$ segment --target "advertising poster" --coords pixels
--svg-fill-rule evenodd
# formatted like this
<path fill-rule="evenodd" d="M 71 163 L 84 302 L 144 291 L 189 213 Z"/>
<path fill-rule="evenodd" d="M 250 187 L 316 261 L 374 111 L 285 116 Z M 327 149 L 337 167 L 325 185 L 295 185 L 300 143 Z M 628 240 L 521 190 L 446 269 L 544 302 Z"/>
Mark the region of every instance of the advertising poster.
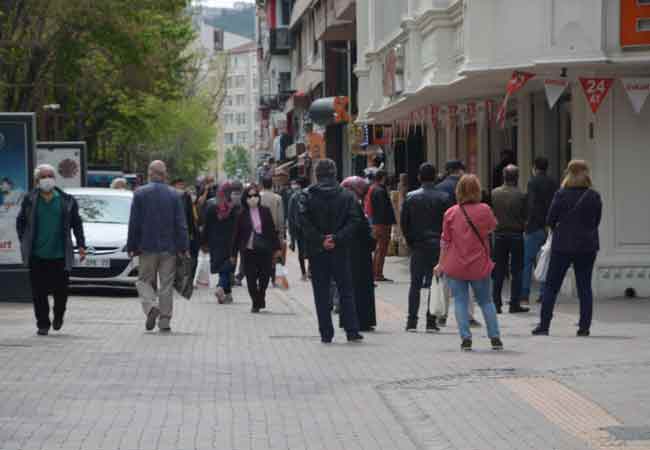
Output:
<path fill-rule="evenodd" d="M 85 185 L 86 174 L 85 167 L 85 142 L 37 142 L 36 161 L 35 165 L 48 164 L 54 166 L 57 186 L 63 189 L 81 187 Z"/>
<path fill-rule="evenodd" d="M 34 124 L 33 115 L 29 114 L 0 114 L 0 266 L 7 265 L 19 265 L 23 263 L 20 248 L 20 244 L 16 231 L 16 221 L 24 195 L 29 191 L 31 164 L 30 157 L 34 139 L 33 128 Z"/>

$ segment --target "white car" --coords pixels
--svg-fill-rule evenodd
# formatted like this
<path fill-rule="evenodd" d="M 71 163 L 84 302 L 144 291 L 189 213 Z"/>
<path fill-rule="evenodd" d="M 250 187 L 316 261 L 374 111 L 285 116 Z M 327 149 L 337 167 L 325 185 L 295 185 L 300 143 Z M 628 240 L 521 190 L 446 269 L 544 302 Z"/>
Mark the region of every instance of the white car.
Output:
<path fill-rule="evenodd" d="M 138 276 L 138 258 L 130 259 L 126 250 L 131 203 L 133 198 L 133 193 L 126 190 L 117 190 L 105 188 L 69 188 L 64 190 L 77 200 L 85 234 L 87 253 L 86 259 L 82 262 L 75 249 L 75 261 L 70 276 L 70 286 L 101 286 L 133 289 Z"/>

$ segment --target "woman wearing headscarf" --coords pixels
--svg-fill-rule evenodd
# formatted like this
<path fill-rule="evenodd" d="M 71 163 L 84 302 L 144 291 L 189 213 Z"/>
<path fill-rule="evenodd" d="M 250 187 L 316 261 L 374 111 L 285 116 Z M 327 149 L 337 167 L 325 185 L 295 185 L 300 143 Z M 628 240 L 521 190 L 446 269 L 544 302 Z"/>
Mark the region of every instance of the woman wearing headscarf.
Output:
<path fill-rule="evenodd" d="M 273 259 L 280 256 L 281 246 L 271 213 L 269 209 L 260 205 L 260 191 L 256 185 L 252 184 L 244 190 L 242 197 L 242 209 L 236 224 L 231 252 L 232 263 L 238 250 L 243 257 L 244 270 L 247 282 L 247 286 L 252 302 L 251 313 L 257 313 L 266 307 L 265 297 L 267 288 L 273 272 Z"/>
<path fill-rule="evenodd" d="M 219 303 L 232 303 L 232 274 L 234 270 L 234 265 L 231 260 L 231 248 L 237 217 L 237 212 L 229 198 L 230 183 L 224 183 L 219 190 L 216 197 L 207 201 L 203 221 L 202 245 L 205 251 L 210 251 L 210 269 L 212 274 L 219 274 L 219 281 L 215 293 Z"/>
<path fill-rule="evenodd" d="M 354 237 L 351 241 L 350 254 L 355 303 L 361 331 L 372 331 L 376 326 L 375 294 L 372 259 L 372 253 L 375 247 L 376 243 L 372 236 L 372 231 L 368 220 L 363 213 L 362 203 L 369 186 L 368 182 L 363 178 L 355 176 L 346 178 L 340 185 L 356 195 L 360 215 L 362 220 L 355 232 Z"/>

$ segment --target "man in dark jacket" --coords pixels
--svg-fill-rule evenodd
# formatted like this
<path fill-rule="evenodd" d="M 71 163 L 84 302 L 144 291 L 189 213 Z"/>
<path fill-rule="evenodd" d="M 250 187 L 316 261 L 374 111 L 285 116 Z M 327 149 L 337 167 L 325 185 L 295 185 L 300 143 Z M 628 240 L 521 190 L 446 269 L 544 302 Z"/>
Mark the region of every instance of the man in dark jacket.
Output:
<path fill-rule="evenodd" d="M 369 191 L 369 215 L 372 226 L 374 238 L 377 242 L 374 254 L 373 265 L 373 269 L 375 281 L 382 282 L 389 282 L 393 281 L 384 276 L 384 266 L 390 240 L 391 228 L 396 222 L 395 214 L 393 208 L 386 186 L 387 173 L 383 170 L 378 170 L 375 175 L 374 182 Z"/>
<path fill-rule="evenodd" d="M 340 186 L 336 179 L 336 164 L 330 158 L 318 161 L 315 170 L 317 183 L 301 193 L 298 204 L 301 230 L 310 264 L 313 288 L 321 338 L 323 343 L 330 343 L 335 335 L 331 317 L 330 286 L 331 279 L 335 280 L 340 296 L 342 325 L 346 332 L 348 341 L 355 342 L 362 340 L 363 336 L 359 334 L 359 325 L 353 295 L 349 252 L 350 242 L 361 221 L 360 212 L 353 194 Z"/>
<path fill-rule="evenodd" d="M 521 295 L 521 277 L 523 266 L 523 235 L 526 218 L 526 197 L 517 186 L 519 175 L 519 169 L 513 165 L 507 165 L 503 172 L 504 185 L 493 190 L 492 195 L 493 210 L 498 222 L 494 235 L 494 256 L 496 265 L 494 273 L 493 300 L 498 312 L 502 311 L 502 286 L 510 261 L 511 284 L 509 312 L 514 313 L 529 312 L 528 308 L 521 307 L 520 303 Z"/>
<path fill-rule="evenodd" d="M 528 213 L 524 243 L 524 262 L 522 276 L 521 304 L 528 304 L 530 295 L 532 270 L 536 258 L 546 239 L 546 233 L 545 229 L 546 219 L 553 198 L 558 188 L 557 182 L 547 175 L 548 161 L 546 157 L 537 157 L 534 162 L 533 172 L 534 176 L 529 180 L 527 194 Z M 539 303 L 543 295 L 544 285 L 543 282 L 540 286 Z"/>
<path fill-rule="evenodd" d="M 419 167 L 419 180 L 423 187 L 409 193 L 402 207 L 400 224 L 402 232 L 411 251 L 410 267 L 411 277 L 409 293 L 409 308 L 406 331 L 417 332 L 418 313 L 420 305 L 420 291 L 422 287 L 431 285 L 433 269 L 438 260 L 440 249 L 440 237 L 442 233 L 443 216 L 450 205 L 449 194 L 435 189 L 434 181 L 436 174 L 436 169 L 431 163 L 425 162 Z M 426 328 L 427 332 L 434 332 L 439 330 L 436 324 L 436 317 L 427 313 L 427 319 Z"/>
<path fill-rule="evenodd" d="M 170 324 L 173 308 L 173 284 L 175 276 L 177 255 L 189 255 L 189 235 L 181 198 L 174 189 L 166 185 L 167 169 L 163 161 L 153 161 L 149 167 L 149 183 L 135 191 L 131 208 L 127 244 L 127 250 L 131 257 L 139 256 L 139 275 L 136 285 L 141 298 L 143 310 L 146 317 L 145 328 L 149 331 L 154 329 L 159 315 L 160 319 L 158 326 L 161 332 L 171 332 Z M 157 292 L 154 287 L 155 280 L 160 280 Z"/>
<path fill-rule="evenodd" d="M 34 176 L 37 187 L 24 198 L 16 222 L 17 233 L 21 243 L 21 249 L 24 263 L 30 268 L 30 276 L 33 295 L 34 310 L 39 335 L 47 335 L 51 326 L 56 330 L 61 330 L 67 303 L 69 274 L 74 263 L 74 248 L 71 237 L 71 230 L 75 235 L 80 261 L 84 261 L 86 246 L 82 222 L 76 200 L 55 186 L 55 170 L 51 165 L 44 164 L 37 167 Z M 54 301 L 53 321 L 50 323 L 48 296 L 51 291 Z"/>
<path fill-rule="evenodd" d="M 452 205 L 456 204 L 456 197 L 455 193 L 456 187 L 460 179 L 464 174 L 465 168 L 464 164 L 458 160 L 450 160 L 445 164 L 445 169 L 447 176 L 439 183 L 434 187 L 438 190 L 448 194 Z"/>
<path fill-rule="evenodd" d="M 188 233 L 190 245 L 190 250 L 192 261 L 192 273 L 195 273 L 197 264 L 198 255 L 200 244 L 200 236 L 197 217 L 195 217 L 195 211 L 192 199 L 190 193 L 186 191 L 186 184 L 184 180 L 180 178 L 176 178 L 171 184 L 181 197 L 181 201 L 183 205 L 186 221 L 188 228 Z"/>
<path fill-rule="evenodd" d="M 288 204 L 287 215 L 291 242 L 290 247 L 292 251 L 298 251 L 298 258 L 301 271 L 302 281 L 308 281 L 308 271 L 306 265 L 306 258 L 304 241 L 300 227 L 300 219 L 298 211 L 298 205 L 301 191 L 306 187 L 306 180 L 302 178 L 291 181 L 291 190 L 292 194 Z"/>

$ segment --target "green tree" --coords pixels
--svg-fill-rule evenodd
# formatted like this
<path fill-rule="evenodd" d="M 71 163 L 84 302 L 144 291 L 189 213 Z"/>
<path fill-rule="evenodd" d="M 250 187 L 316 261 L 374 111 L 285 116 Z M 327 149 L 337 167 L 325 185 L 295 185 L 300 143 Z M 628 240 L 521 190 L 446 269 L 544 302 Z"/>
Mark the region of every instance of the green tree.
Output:
<path fill-rule="evenodd" d="M 224 156 L 223 167 L 224 170 L 229 179 L 233 179 L 246 180 L 251 178 L 251 166 L 250 155 L 248 151 L 245 147 L 238 145 L 227 148 Z"/>

